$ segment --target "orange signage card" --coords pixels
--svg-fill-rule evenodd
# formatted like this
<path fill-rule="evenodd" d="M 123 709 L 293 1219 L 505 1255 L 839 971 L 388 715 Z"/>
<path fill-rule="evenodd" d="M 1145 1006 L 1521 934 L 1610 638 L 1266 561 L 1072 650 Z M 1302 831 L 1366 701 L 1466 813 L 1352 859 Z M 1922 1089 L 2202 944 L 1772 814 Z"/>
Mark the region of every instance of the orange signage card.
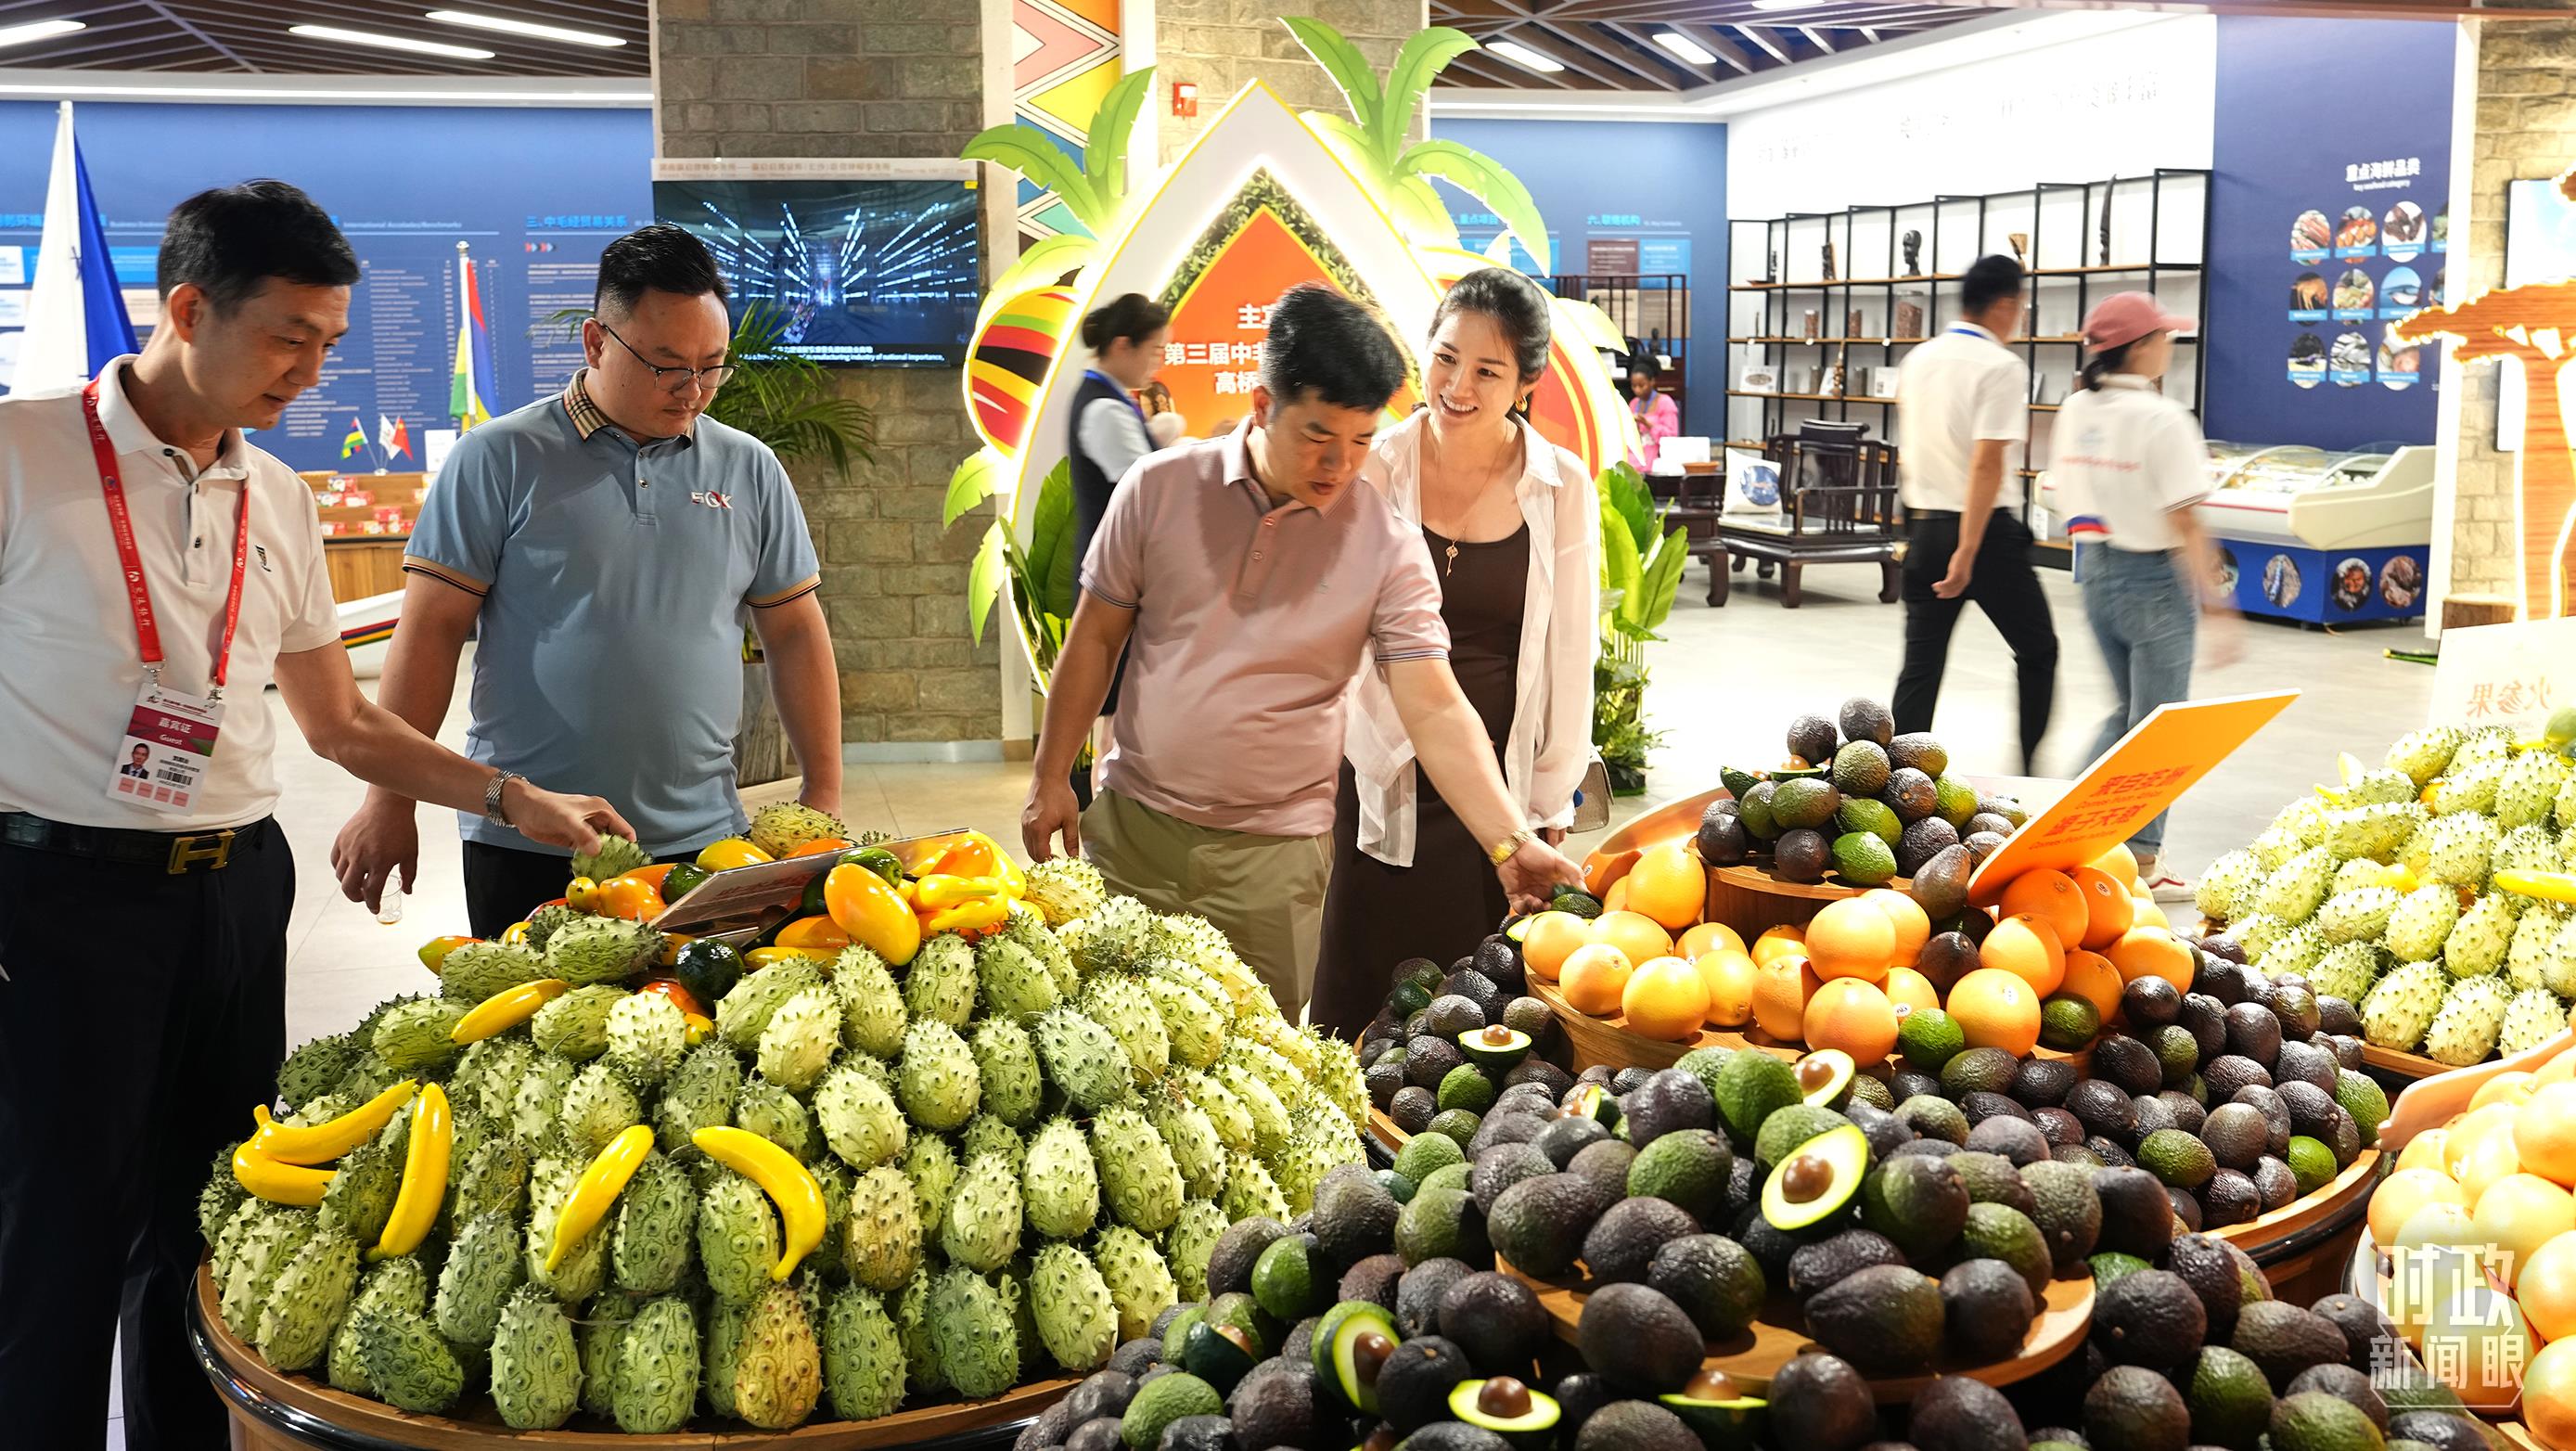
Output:
<path fill-rule="evenodd" d="M 2031 820 L 1980 866 L 1970 881 L 1969 900 L 1979 906 L 1993 905 L 2011 880 L 2033 869 L 2064 869 L 2089 863 L 2164 810 L 2298 697 L 2297 690 L 2162 705 L 2085 771 L 2059 800 Z"/>

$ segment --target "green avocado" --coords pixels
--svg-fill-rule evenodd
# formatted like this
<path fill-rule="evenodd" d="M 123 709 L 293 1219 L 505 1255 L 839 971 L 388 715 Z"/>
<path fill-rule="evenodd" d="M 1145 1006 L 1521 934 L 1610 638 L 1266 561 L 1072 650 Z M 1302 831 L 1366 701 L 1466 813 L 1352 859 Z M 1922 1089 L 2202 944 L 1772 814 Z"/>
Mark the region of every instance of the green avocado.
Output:
<path fill-rule="evenodd" d="M 1779 1229 L 1793 1231 L 1821 1222 L 1851 1203 L 1869 1162 L 1868 1139 L 1861 1129 L 1847 1123 L 1801 1144 L 1786 1162 L 1775 1166 L 1762 1188 L 1762 1217 Z"/>
<path fill-rule="evenodd" d="M 1740 1395 L 1721 1398 L 1706 1398 L 1694 1395 L 1692 1386 L 1681 1391 L 1664 1395 L 1657 1399 L 1697 1435 L 1708 1451 L 1749 1451 L 1759 1443 L 1766 1428 L 1768 1405 L 1764 1399 Z"/>
<path fill-rule="evenodd" d="M 1231 1326 L 1214 1326 L 1201 1321 L 1192 1325 L 1184 1339 L 1180 1366 L 1188 1373 L 1206 1381 L 1221 1394 L 1228 1393 L 1257 1362 L 1254 1352 L 1254 1342 L 1241 1330 Z"/>
<path fill-rule="evenodd" d="M 1549 903 L 1549 910 L 1561 911 L 1589 920 L 1601 915 L 1603 907 L 1599 900 L 1580 888 L 1565 884 L 1556 892 Z"/>
<path fill-rule="evenodd" d="M 1816 1049 L 1801 1057 L 1793 1066 L 1793 1071 L 1805 1093 L 1805 1103 L 1830 1108 L 1839 1107 L 1853 1091 L 1856 1064 L 1849 1054 L 1838 1049 Z"/>

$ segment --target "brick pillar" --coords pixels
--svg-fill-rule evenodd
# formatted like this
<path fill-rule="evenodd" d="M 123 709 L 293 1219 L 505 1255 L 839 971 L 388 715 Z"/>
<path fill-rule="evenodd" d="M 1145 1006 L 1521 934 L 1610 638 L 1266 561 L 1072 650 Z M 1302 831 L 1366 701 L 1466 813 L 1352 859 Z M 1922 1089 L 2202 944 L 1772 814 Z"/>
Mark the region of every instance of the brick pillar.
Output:
<path fill-rule="evenodd" d="M 1156 95 L 1148 102 L 1157 109 L 1161 156 L 1167 161 L 1179 153 L 1243 85 L 1256 79 L 1266 82 L 1294 108 L 1342 111 L 1346 105 L 1330 78 L 1280 22 L 1281 15 L 1311 15 L 1337 28 L 1364 53 L 1382 79 L 1406 38 L 1428 26 L 1427 0 L 1154 0 Z M 1199 84 L 1200 114 L 1194 121 L 1170 116 L 1170 86 L 1182 80 Z"/>
<path fill-rule="evenodd" d="M 841 389 L 875 411 L 877 457 L 840 480 L 827 467 L 801 466 L 792 471 L 822 562 L 822 593 L 841 672 L 844 740 L 882 758 L 937 754 L 926 742 L 997 743 L 1003 733 L 998 630 L 972 644 L 965 603 L 968 566 L 989 515 L 983 511 L 944 531 L 939 518 L 948 475 L 973 450 L 956 370 L 837 369 Z M 984 26 L 975 0 L 652 0 L 657 154 L 672 157 L 950 157 L 986 124 Z"/>

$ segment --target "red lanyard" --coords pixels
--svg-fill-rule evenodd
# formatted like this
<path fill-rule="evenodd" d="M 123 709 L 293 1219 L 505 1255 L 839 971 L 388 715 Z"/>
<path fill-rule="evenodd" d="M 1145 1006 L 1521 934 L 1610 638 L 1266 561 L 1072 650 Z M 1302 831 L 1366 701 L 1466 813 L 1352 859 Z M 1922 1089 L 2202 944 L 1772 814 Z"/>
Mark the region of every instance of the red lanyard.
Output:
<path fill-rule="evenodd" d="M 126 501 L 115 452 L 102 423 L 98 403 L 99 381 L 94 378 L 82 392 L 83 408 L 146 672 L 157 681 L 164 658 L 155 616 Z M 229 659 L 239 620 L 249 548 L 248 515 L 250 480 L 245 477 L 237 508 L 235 545 L 221 643 L 212 667 L 213 694 L 219 696 L 226 679 Z"/>

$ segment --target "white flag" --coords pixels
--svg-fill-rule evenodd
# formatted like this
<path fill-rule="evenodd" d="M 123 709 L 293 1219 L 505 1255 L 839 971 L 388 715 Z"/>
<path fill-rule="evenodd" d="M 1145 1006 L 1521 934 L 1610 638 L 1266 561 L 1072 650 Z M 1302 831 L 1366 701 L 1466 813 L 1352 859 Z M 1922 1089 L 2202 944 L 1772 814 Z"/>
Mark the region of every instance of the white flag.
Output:
<path fill-rule="evenodd" d="M 15 393 L 54 392 L 84 384 L 90 376 L 80 253 L 80 218 L 71 102 L 62 102 L 45 205 L 41 243 L 11 390 Z"/>

